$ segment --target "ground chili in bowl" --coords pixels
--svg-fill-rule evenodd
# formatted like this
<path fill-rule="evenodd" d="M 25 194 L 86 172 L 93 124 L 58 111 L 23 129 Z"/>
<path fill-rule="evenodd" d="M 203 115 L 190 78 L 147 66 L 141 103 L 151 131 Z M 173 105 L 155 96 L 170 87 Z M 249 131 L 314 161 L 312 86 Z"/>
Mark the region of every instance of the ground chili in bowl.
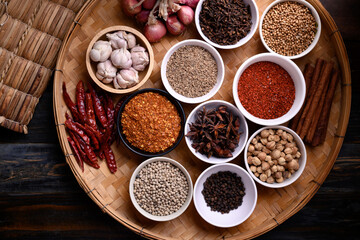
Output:
<path fill-rule="evenodd" d="M 151 157 L 163 155 L 173 150 L 182 139 L 185 120 L 185 115 L 182 107 L 178 101 L 171 96 L 167 92 L 160 89 L 154 89 L 151 88 L 138 91 L 128 97 L 121 106 L 118 117 L 118 133 L 125 146 L 135 153 L 145 157 Z"/>
<path fill-rule="evenodd" d="M 233 95 L 235 103 L 244 116 L 252 122 L 262 125 L 279 125 L 288 121 L 298 113 L 304 101 L 306 89 L 304 78 L 300 69 L 294 62 L 282 56 L 271 53 L 262 53 L 254 56 L 245 61 L 238 70 L 235 76 L 233 84 Z"/>

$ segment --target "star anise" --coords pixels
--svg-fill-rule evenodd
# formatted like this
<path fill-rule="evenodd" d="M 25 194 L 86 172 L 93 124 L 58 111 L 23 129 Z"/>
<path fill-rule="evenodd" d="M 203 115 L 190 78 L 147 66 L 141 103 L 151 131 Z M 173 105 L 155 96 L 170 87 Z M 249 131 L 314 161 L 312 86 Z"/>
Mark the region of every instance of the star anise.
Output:
<path fill-rule="evenodd" d="M 213 156 L 227 158 L 232 156 L 232 153 L 238 145 L 241 133 L 239 132 L 240 124 L 239 118 L 234 116 L 232 112 L 228 111 L 226 106 L 220 106 L 216 109 L 207 110 L 204 106 L 198 113 L 195 122 L 189 125 L 190 131 L 185 135 L 193 141 L 192 146 L 196 151 L 209 157 Z"/>

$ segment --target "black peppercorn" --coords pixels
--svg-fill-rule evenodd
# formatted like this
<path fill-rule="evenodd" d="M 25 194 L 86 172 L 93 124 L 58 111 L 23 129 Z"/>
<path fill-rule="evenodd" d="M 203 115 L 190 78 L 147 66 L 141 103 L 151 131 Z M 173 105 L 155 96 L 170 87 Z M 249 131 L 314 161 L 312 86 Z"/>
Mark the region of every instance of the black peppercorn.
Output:
<path fill-rule="evenodd" d="M 221 171 L 211 175 L 211 176 L 207 178 L 203 185 L 202 193 L 204 197 L 205 201 L 212 211 L 216 211 L 223 214 L 228 213 L 232 210 L 237 209 L 242 204 L 243 198 L 245 194 L 245 190 L 244 185 L 240 177 L 235 173 L 228 171 Z"/>

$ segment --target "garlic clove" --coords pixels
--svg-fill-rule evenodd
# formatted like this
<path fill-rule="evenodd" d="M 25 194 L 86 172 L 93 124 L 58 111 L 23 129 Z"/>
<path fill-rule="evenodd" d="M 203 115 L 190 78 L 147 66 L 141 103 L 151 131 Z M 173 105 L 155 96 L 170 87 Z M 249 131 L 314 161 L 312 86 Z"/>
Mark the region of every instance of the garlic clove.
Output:
<path fill-rule="evenodd" d="M 95 43 L 92 49 L 89 54 L 92 61 L 97 62 L 103 62 L 107 60 L 110 56 L 112 52 L 112 50 L 110 42 L 101 40 L 96 42 Z"/>
<path fill-rule="evenodd" d="M 132 66 L 135 70 L 140 71 L 144 71 L 144 70 L 149 63 L 149 55 L 145 48 L 138 45 L 131 49 Z"/>
<path fill-rule="evenodd" d="M 124 31 L 123 30 L 123 35 L 125 40 L 127 41 L 128 49 L 133 49 L 131 48 L 135 47 L 136 43 L 136 39 L 134 35 L 132 33 L 128 33 Z"/>
<path fill-rule="evenodd" d="M 110 60 L 105 60 L 107 61 L 98 63 L 97 68 L 96 77 L 100 80 L 105 83 L 111 83 L 116 76 L 117 69 L 112 64 Z"/>
<path fill-rule="evenodd" d="M 126 39 L 124 39 L 123 32 L 124 31 L 120 31 L 110 34 L 106 34 L 107 39 L 108 38 L 111 45 L 113 49 L 128 48 L 128 45 Z"/>
<path fill-rule="evenodd" d="M 112 63 L 115 67 L 123 69 L 130 68 L 132 64 L 131 54 L 127 49 L 123 48 L 119 49 L 117 49 L 112 52 L 111 55 L 111 59 Z"/>

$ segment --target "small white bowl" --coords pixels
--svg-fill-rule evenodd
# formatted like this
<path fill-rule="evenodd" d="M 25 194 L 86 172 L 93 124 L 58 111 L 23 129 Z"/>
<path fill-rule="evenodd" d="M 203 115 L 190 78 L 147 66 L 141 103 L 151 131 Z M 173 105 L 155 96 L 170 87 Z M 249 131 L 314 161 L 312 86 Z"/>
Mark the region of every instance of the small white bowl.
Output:
<path fill-rule="evenodd" d="M 250 7 L 252 25 L 249 33 L 243 38 L 239 40 L 240 41 L 235 44 L 231 45 L 221 45 L 214 42 L 205 36 L 201 29 L 200 22 L 199 18 L 203 3 L 206 0 L 200 0 L 196 8 L 195 13 L 195 22 L 197 30 L 201 37 L 207 42 L 213 46 L 217 48 L 224 49 L 232 49 L 237 48 L 243 45 L 249 41 L 252 38 L 256 31 L 259 23 L 259 13 L 258 8 L 254 0 L 244 0 L 245 5 L 249 5 Z"/>
<path fill-rule="evenodd" d="M 300 58 L 304 56 L 310 52 L 316 45 L 320 37 L 321 33 L 321 20 L 316 10 L 311 4 L 306 1 L 302 0 L 278 0 L 273 2 L 266 8 L 261 17 L 259 28 L 260 38 L 262 42 L 266 49 L 270 52 L 278 55 L 283 56 L 289 59 L 295 59 Z M 277 53 L 270 48 L 266 43 L 263 37 L 262 31 L 262 27 L 264 18 L 270 9 L 275 5 L 282 2 L 286 2 L 289 1 L 297 2 L 309 8 L 316 21 L 317 25 L 318 25 L 314 40 L 313 41 L 306 50 L 299 54 L 292 56 L 285 56 Z"/>
<path fill-rule="evenodd" d="M 220 164 L 214 165 L 206 169 L 202 173 L 198 178 L 195 184 L 193 198 L 195 207 L 197 211 L 204 220 L 213 225 L 218 227 L 227 228 L 235 226 L 240 224 L 246 220 L 252 213 L 255 208 L 257 201 L 257 189 L 254 181 L 246 171 L 241 167 L 237 165 L 229 163 Z M 210 207 L 206 203 L 203 194 L 201 193 L 203 189 L 203 185 L 207 178 L 213 174 L 220 171 L 229 171 L 235 173 L 240 176 L 244 184 L 245 190 L 245 196 L 244 194 L 242 205 L 226 214 L 221 214 L 220 212 L 212 211 Z"/>
<path fill-rule="evenodd" d="M 305 169 L 307 158 L 306 148 L 303 142 L 299 136 L 292 130 L 291 129 L 284 126 L 267 126 L 269 127 L 264 127 L 256 131 L 249 139 L 246 145 L 244 153 L 244 160 L 247 171 L 256 182 L 264 186 L 271 188 L 280 188 L 285 187 L 291 184 L 297 180 Z M 287 179 L 286 179 L 281 183 L 273 182 L 275 183 L 269 183 L 261 181 L 258 177 L 256 177 L 250 169 L 249 165 L 247 161 L 247 150 L 251 141 L 256 135 L 260 134 L 261 131 L 267 129 L 275 129 L 273 130 L 281 129 L 291 134 L 293 137 L 301 154 L 301 156 L 299 160 L 299 169 Z"/>
<path fill-rule="evenodd" d="M 130 180 L 129 188 L 129 192 L 131 200 L 135 208 L 144 216 L 149 219 L 162 222 L 163 221 L 168 221 L 174 219 L 179 216 L 186 210 L 190 203 L 192 198 L 193 190 L 193 186 L 191 178 L 188 172 L 181 164 L 174 160 L 169 158 L 163 157 L 155 157 L 147 160 L 141 163 L 134 171 Z M 159 161 L 169 162 L 180 169 L 184 174 L 187 180 L 189 187 L 189 191 L 186 199 L 184 203 L 181 208 L 177 211 L 169 215 L 165 216 L 156 216 L 151 214 L 140 207 L 135 198 L 133 190 L 133 185 L 137 175 L 138 175 L 139 171 L 148 164 L 153 163 L 151 162 L 156 162 Z"/>
<path fill-rule="evenodd" d="M 305 80 L 301 71 L 297 65 L 292 61 L 280 55 L 271 53 L 263 53 L 254 56 L 248 59 L 241 65 L 236 74 L 234 78 L 233 85 L 233 97 L 236 105 L 239 109 L 242 114 L 248 119 L 253 122 L 260 125 L 270 126 L 275 125 L 280 125 L 288 121 L 294 117 L 298 112 L 301 108 L 303 104 L 305 99 L 306 89 Z M 279 65 L 287 71 L 291 77 L 294 83 L 295 89 L 295 97 L 293 105 L 287 113 L 280 117 L 275 119 L 262 119 L 255 116 L 248 112 L 243 106 L 240 101 L 238 94 L 238 86 L 239 80 L 243 72 L 251 65 L 257 62 L 261 62 L 263 61 L 267 61 L 275 63 Z"/>
<path fill-rule="evenodd" d="M 214 96 L 220 88 L 224 80 L 225 72 L 224 63 L 221 56 L 217 50 L 213 47 L 207 43 L 203 41 L 194 39 L 188 39 L 190 40 L 185 40 L 178 43 L 171 47 L 167 52 L 162 61 L 161 68 L 161 76 L 163 84 L 166 89 L 173 97 L 182 102 L 187 103 L 194 104 L 202 102 L 207 100 Z M 207 50 L 214 58 L 216 62 L 218 70 L 217 81 L 214 87 L 206 94 L 200 97 L 192 98 L 184 96 L 176 92 L 170 85 L 166 75 L 167 64 L 172 54 L 178 49 L 186 45 L 195 46 L 199 46 Z"/>
<path fill-rule="evenodd" d="M 232 112 L 234 116 L 239 117 L 240 123 L 240 127 L 239 131 L 243 133 L 240 136 L 239 144 L 232 153 L 233 156 L 229 158 L 219 158 L 212 155 L 209 159 L 207 156 L 195 151 L 195 149 L 190 145 L 194 142 L 190 138 L 185 136 L 186 143 L 191 152 L 199 159 L 205 162 L 212 164 L 226 163 L 236 158 L 243 150 L 245 146 L 246 142 L 248 138 L 248 126 L 246 120 L 239 110 L 232 104 L 228 102 L 221 100 L 213 100 L 202 103 L 195 108 L 193 110 L 189 115 L 185 124 L 185 128 L 184 130 L 186 135 L 190 130 L 189 124 L 195 122 L 197 115 L 198 111 L 202 110 L 205 105 L 207 110 L 211 109 L 216 108 L 222 105 L 226 106 L 228 110 Z"/>

